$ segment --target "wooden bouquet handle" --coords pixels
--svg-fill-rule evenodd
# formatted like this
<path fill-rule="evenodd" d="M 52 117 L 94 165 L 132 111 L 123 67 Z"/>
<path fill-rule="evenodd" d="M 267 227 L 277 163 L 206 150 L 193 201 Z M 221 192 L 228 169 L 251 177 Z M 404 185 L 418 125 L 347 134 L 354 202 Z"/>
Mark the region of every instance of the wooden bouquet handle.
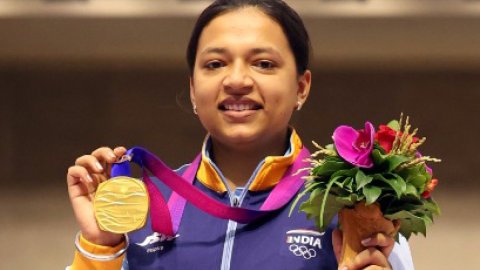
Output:
<path fill-rule="evenodd" d="M 361 243 L 361 241 L 372 236 L 373 235 L 380 232 L 392 237 L 394 237 L 398 231 L 398 226 L 394 226 L 393 222 L 385 218 L 382 213 L 378 204 L 378 203 L 367 205 L 363 202 L 357 203 L 353 209 L 349 208 L 343 208 L 339 214 L 339 220 L 343 234 L 343 239 L 339 265 L 351 262 L 357 254 L 366 249 Z"/>

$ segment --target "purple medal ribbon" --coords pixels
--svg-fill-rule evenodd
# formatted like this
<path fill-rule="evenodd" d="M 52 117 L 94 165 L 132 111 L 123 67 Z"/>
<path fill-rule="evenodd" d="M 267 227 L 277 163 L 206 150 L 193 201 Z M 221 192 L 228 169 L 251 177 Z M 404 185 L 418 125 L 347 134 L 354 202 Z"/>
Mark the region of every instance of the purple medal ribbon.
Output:
<path fill-rule="evenodd" d="M 309 152 L 304 146 L 293 164 L 288 168 L 283 177 L 273 189 L 259 210 L 237 207 L 228 206 L 210 197 L 193 185 L 196 174 L 201 161 L 201 154 L 198 155 L 181 176 L 172 170 L 157 157 L 145 149 L 139 147 L 135 147 L 127 151 L 126 155 L 132 157 L 132 161 L 136 163 L 143 168 L 143 180 L 147 188 L 150 199 L 150 213 L 152 224 L 152 229 L 156 232 L 169 236 L 174 236 L 178 229 L 183 213 L 184 208 L 187 201 L 201 210 L 219 218 L 233 220 L 240 223 L 248 223 L 277 210 L 283 207 L 293 198 L 304 183 L 302 176 L 307 175 L 306 171 L 293 175 L 300 169 L 305 167 L 305 159 L 311 156 Z M 148 170 L 173 191 L 167 204 L 161 193 L 149 177 L 146 170 Z M 123 175 L 130 176 L 130 167 L 128 162 L 121 162 L 113 166 L 112 171 L 112 177 Z"/>

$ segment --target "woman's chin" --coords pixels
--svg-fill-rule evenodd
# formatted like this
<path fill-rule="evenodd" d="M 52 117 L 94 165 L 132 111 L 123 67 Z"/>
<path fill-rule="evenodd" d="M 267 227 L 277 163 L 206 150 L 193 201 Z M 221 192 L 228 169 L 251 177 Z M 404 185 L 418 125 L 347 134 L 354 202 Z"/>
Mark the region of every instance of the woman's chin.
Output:
<path fill-rule="evenodd" d="M 229 131 L 222 134 L 211 134 L 212 138 L 217 140 L 223 144 L 236 147 L 248 147 L 256 144 L 261 143 L 261 139 L 264 135 L 260 134 L 262 133 L 255 132 L 250 128 L 244 127 L 246 128 L 238 128 L 238 127 L 233 130 L 229 130 Z"/>

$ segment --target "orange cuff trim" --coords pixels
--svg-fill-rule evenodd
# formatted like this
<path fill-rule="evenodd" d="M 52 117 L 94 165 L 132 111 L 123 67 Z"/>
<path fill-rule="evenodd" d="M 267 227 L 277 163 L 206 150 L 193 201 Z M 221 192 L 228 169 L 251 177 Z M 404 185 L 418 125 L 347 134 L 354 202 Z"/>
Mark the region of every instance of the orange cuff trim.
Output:
<path fill-rule="evenodd" d="M 122 266 L 123 261 L 125 254 L 111 261 L 104 262 L 91 260 L 83 256 L 76 250 L 74 260 L 69 270 L 85 270 L 89 269 L 94 270 L 120 270 Z M 118 245 L 113 247 L 107 246 L 97 245 L 92 243 L 87 240 L 82 236 L 80 236 L 80 244 L 83 249 L 88 252 L 97 255 L 108 255 L 113 254 L 117 252 L 125 246 L 125 242 L 123 242 Z"/>
<path fill-rule="evenodd" d="M 81 247 L 85 249 L 88 252 L 97 255 L 109 255 L 113 254 L 117 252 L 125 246 L 125 241 L 113 247 L 109 246 L 98 245 L 91 242 L 87 240 L 82 236 L 84 235 L 80 235 L 80 243 Z"/>

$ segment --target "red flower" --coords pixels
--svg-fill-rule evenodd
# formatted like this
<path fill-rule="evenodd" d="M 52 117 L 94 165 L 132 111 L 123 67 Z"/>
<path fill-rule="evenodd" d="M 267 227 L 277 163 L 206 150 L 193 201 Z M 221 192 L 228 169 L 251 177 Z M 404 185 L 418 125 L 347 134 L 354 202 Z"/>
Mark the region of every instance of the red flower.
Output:
<path fill-rule="evenodd" d="M 394 142 L 397 131 L 385 125 L 380 125 L 378 130 L 375 135 L 375 139 L 386 152 L 387 154 L 391 151 L 393 143 Z M 413 137 L 413 142 L 417 142 L 419 140 L 417 137 Z M 404 135 L 402 134 L 404 133 L 400 132 L 400 136 Z"/>
<path fill-rule="evenodd" d="M 431 196 L 431 192 L 433 192 L 433 191 L 438 184 L 438 179 L 432 179 L 427 185 L 424 192 L 422 193 L 422 197 L 426 199 L 427 199 Z"/>

